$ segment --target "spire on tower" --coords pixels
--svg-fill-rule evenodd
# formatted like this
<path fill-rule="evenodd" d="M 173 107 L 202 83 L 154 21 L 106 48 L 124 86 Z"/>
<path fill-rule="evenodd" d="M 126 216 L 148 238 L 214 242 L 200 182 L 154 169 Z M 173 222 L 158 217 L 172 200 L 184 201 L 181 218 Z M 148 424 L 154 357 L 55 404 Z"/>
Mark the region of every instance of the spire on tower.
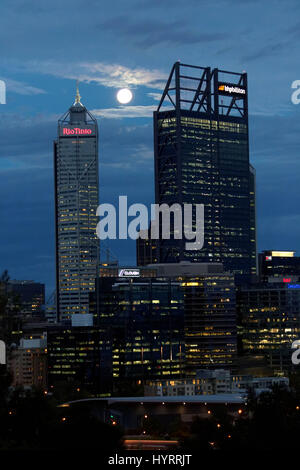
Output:
<path fill-rule="evenodd" d="M 81 98 L 80 94 L 79 93 L 79 82 L 77 79 L 76 84 L 76 90 L 75 103 L 73 104 L 79 104 L 77 103 L 81 104 L 80 100 Z"/>

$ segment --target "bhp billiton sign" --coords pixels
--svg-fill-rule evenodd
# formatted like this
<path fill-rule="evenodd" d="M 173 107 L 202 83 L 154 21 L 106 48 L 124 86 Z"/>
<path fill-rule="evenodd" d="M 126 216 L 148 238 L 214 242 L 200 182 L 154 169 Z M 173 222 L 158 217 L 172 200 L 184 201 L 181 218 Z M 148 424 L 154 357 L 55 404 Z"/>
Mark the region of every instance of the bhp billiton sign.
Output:
<path fill-rule="evenodd" d="M 231 84 L 224 84 L 226 83 L 220 84 L 219 82 L 218 88 L 219 94 L 222 94 L 228 96 L 245 96 L 246 94 L 246 89 L 243 87 L 237 85 Z"/>
<path fill-rule="evenodd" d="M 64 136 L 83 135 L 91 135 L 93 131 L 91 130 L 93 129 L 85 128 L 68 128 L 64 127 L 62 131 L 62 135 Z"/>

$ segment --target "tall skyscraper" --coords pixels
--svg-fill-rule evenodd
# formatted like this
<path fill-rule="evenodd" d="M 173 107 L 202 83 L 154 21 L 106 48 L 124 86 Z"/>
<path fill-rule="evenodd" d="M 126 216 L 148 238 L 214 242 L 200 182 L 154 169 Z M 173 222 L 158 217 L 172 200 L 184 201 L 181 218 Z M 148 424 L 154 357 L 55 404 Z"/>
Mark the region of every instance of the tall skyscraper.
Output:
<path fill-rule="evenodd" d="M 188 65 L 177 62 L 173 67 L 157 110 L 154 114 L 155 193 L 155 203 L 160 204 L 204 204 L 204 247 L 200 250 L 185 250 L 185 239 L 159 240 L 156 246 L 156 258 L 159 263 L 186 261 L 199 262 L 222 262 L 226 271 L 239 275 L 248 275 L 256 272 L 255 199 L 255 173 L 249 162 L 247 75 L 220 70 Z M 192 227 L 195 231 L 195 213 Z M 138 259 L 139 264 L 144 264 L 142 259 Z"/>
<path fill-rule="evenodd" d="M 58 137 L 54 144 L 55 201 L 56 243 L 56 272 L 57 306 L 58 320 L 68 320 L 73 313 L 88 314 L 89 304 L 89 292 L 94 290 L 95 281 L 99 257 L 99 240 L 96 234 L 97 219 L 96 214 L 99 199 L 98 190 L 98 130 L 97 121 L 80 101 L 80 97 L 78 89 L 74 103 L 58 122 Z"/>

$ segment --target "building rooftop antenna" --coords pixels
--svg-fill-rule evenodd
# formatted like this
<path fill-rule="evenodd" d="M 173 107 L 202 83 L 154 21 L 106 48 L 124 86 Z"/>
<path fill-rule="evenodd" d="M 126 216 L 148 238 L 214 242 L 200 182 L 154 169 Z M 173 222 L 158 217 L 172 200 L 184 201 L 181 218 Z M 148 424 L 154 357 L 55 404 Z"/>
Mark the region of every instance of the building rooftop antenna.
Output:
<path fill-rule="evenodd" d="M 77 79 L 76 84 L 76 90 L 75 103 L 73 104 L 81 104 L 81 97 L 79 93 L 79 82 Z"/>

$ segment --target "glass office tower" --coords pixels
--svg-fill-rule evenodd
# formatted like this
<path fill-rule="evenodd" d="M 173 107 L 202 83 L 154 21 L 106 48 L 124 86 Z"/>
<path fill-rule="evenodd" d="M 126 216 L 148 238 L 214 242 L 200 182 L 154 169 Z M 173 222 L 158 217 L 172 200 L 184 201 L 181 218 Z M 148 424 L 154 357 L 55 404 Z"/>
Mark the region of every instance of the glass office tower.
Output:
<path fill-rule="evenodd" d="M 154 114 L 155 191 L 155 203 L 160 204 L 204 204 L 204 247 L 200 250 L 185 250 L 185 239 L 180 240 L 172 238 L 172 229 L 170 240 L 159 240 L 156 248 L 157 262 L 163 263 L 184 261 L 201 262 L 222 262 L 226 271 L 230 271 L 237 275 L 248 275 L 256 272 L 255 199 L 255 173 L 249 162 L 248 115 L 247 92 L 247 73 L 241 74 L 177 63 L 173 67 L 157 110 Z M 195 213 L 192 227 L 195 231 Z M 142 259 L 138 259 L 140 264 L 144 264 Z"/>
<path fill-rule="evenodd" d="M 73 313 L 88 313 L 89 305 L 89 292 L 93 291 L 96 277 L 99 255 L 99 240 L 96 235 L 98 196 L 98 130 L 97 121 L 81 103 L 78 88 L 75 102 L 63 117 L 58 121 L 58 137 L 54 145 L 55 201 L 56 243 L 56 277 L 57 299 L 57 315 L 59 320 L 69 319 Z"/>
<path fill-rule="evenodd" d="M 164 377 L 182 377 L 184 368 L 184 294 L 178 281 L 171 279 L 157 278 L 156 269 L 122 268 L 108 268 L 100 268 L 100 277 L 96 279 L 96 294 L 91 294 L 91 303 L 95 305 L 99 328 L 106 328 L 112 342 L 112 370 L 114 382 L 120 383 L 125 380 L 131 380 L 135 382 Z"/>

